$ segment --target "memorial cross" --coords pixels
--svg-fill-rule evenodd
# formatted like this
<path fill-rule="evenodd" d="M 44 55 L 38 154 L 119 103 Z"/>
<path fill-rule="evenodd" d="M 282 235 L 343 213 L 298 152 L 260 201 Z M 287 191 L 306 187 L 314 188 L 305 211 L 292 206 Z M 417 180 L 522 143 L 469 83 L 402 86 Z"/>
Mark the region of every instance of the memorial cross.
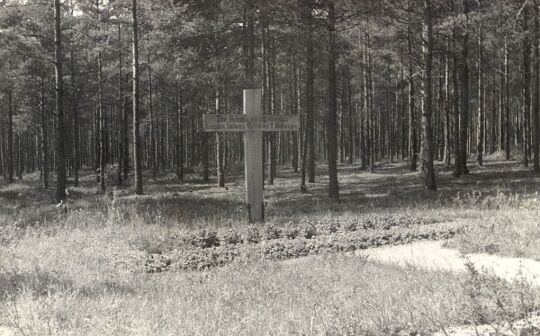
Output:
<path fill-rule="evenodd" d="M 243 91 L 243 114 L 207 114 L 203 115 L 203 130 L 206 132 L 244 132 L 244 138 L 245 183 L 249 218 L 249 222 L 260 222 L 264 221 L 263 176 L 263 137 L 262 132 L 293 131 L 298 131 L 300 124 L 299 115 L 266 115 L 262 114 L 261 89 L 251 89 Z"/>

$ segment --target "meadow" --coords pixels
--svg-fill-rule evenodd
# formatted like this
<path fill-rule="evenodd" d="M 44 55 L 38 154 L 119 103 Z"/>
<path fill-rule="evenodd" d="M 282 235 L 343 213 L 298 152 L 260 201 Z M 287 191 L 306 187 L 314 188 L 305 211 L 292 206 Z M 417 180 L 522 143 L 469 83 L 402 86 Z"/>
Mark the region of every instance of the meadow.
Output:
<path fill-rule="evenodd" d="M 488 324 L 528 318 L 540 307 L 538 289 L 523 281 L 506 282 L 471 266 L 467 275 L 380 263 L 369 258 L 369 248 L 428 239 L 446 239 L 448 245 L 465 253 L 479 252 L 536 259 L 540 257 L 540 236 L 536 219 L 540 214 L 537 186 L 540 180 L 517 162 L 502 162 L 492 159 L 459 180 L 439 166 L 439 191 L 424 191 L 418 173 L 409 172 L 403 164 L 386 162 L 371 173 L 349 166 L 340 166 L 341 203 L 331 203 L 326 200 L 326 179 L 322 177 L 308 187 L 309 193 L 300 194 L 297 174 L 283 168 L 274 186 L 266 186 L 266 224 L 246 224 L 242 177 L 230 174 L 226 190 L 198 180 L 196 172 L 180 183 L 170 174 L 162 174 L 155 182 L 148 179 L 144 196 L 134 196 L 129 189 L 111 189 L 104 195 L 99 193 L 94 173 L 87 171 L 79 187 L 69 187 L 69 199 L 65 208 L 49 203 L 53 192 L 40 190 L 38 175 L 27 175 L 20 183 L 0 186 L 0 326 L 7 335 L 423 335 L 446 330 L 451 326 Z M 325 166 L 319 166 L 320 177 L 324 174 Z"/>

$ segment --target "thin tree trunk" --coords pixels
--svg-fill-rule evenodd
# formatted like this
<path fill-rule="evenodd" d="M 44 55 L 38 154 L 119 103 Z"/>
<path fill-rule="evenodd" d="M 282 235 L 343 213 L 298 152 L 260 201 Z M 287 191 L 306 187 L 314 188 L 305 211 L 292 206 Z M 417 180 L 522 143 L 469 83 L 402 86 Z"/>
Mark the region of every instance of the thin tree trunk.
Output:
<path fill-rule="evenodd" d="M 314 94 L 314 65 L 315 61 L 314 56 L 314 21 L 312 13 L 313 7 L 313 0 L 306 0 L 306 12 L 307 20 L 306 24 L 307 28 L 307 32 L 306 67 L 306 113 L 307 121 L 306 125 L 308 153 L 308 183 L 315 183 L 315 127 Z"/>
<path fill-rule="evenodd" d="M 105 134 L 105 113 L 104 108 L 103 85 L 102 57 L 101 52 L 98 55 L 98 88 L 99 118 L 99 159 L 99 164 L 100 172 L 99 176 L 100 182 L 100 188 L 102 192 L 106 192 L 106 183 L 105 179 L 106 167 L 106 157 Z"/>
<path fill-rule="evenodd" d="M 44 189 L 48 189 L 49 185 L 49 167 L 48 144 L 47 117 L 46 113 L 45 102 L 45 82 L 43 78 L 41 78 L 40 97 L 40 103 L 41 125 L 41 152 L 42 158 L 41 167 L 42 185 Z"/>
<path fill-rule="evenodd" d="M 153 88 L 151 67 L 150 50 L 148 52 L 148 98 L 150 122 L 150 161 L 152 169 L 152 178 L 155 182 L 157 178 L 158 162 L 158 146 L 156 126 L 157 123 L 155 119 L 153 105 Z"/>
<path fill-rule="evenodd" d="M 125 153 L 124 147 L 128 146 L 127 142 L 124 142 L 125 139 L 124 134 L 124 117 L 125 113 L 124 108 L 124 97 L 123 74 L 123 60 L 122 45 L 118 49 L 118 60 L 119 64 L 118 71 L 118 86 L 119 91 L 118 94 L 117 107 L 119 115 L 120 124 L 119 133 L 119 140 L 118 138 L 119 146 L 119 152 L 117 176 L 117 184 L 119 187 L 123 185 L 124 181 L 123 176 L 123 172 L 125 169 L 124 165 L 126 162 L 124 158 Z M 121 24 L 118 24 L 118 40 L 120 44 L 122 40 L 121 28 Z"/>
<path fill-rule="evenodd" d="M 467 151 L 469 119 L 469 71 L 468 67 L 469 41 L 468 24 L 469 0 L 463 0 L 464 9 L 464 13 L 467 19 L 467 24 L 465 28 L 466 30 L 463 35 L 462 46 L 461 69 L 461 105 L 459 123 L 459 151 L 457 156 L 456 167 L 454 174 L 455 177 L 459 177 L 468 173 L 467 162 Z"/>
<path fill-rule="evenodd" d="M 65 150 L 64 121 L 63 100 L 64 96 L 63 87 L 63 61 L 62 44 L 61 17 L 62 17 L 60 0 L 54 0 L 55 12 L 55 84 L 56 122 L 56 145 L 55 152 L 57 184 L 56 189 L 56 203 L 64 203 L 66 199 L 66 182 L 65 159 Z"/>
<path fill-rule="evenodd" d="M 8 165 L 7 169 L 8 173 L 8 183 L 10 184 L 14 182 L 14 158 L 13 141 L 14 137 L 13 130 L 13 96 L 11 88 L 8 92 L 8 121 L 7 144 L 7 153 L 8 151 L 7 159 Z"/>
<path fill-rule="evenodd" d="M 433 135 L 432 136 L 431 120 L 433 103 L 432 90 L 433 44 L 432 22 L 431 5 L 431 0 L 425 0 L 425 20 L 423 30 L 423 54 L 425 65 L 425 70 L 423 76 L 423 85 L 422 89 L 423 93 L 422 107 L 423 113 L 422 124 L 423 128 L 422 137 L 422 167 L 425 178 L 425 183 L 428 190 L 436 190 L 436 185 L 433 160 L 434 160 Z"/>
<path fill-rule="evenodd" d="M 327 147 L 329 179 L 329 198 L 332 200 L 339 201 L 339 191 L 337 165 L 337 155 L 338 151 L 337 144 L 337 106 L 336 77 L 336 67 L 337 53 L 336 49 L 335 10 L 335 6 L 333 0 L 328 1 L 328 20 L 329 42 L 328 75 L 328 91 L 329 97 L 327 123 Z"/>
<path fill-rule="evenodd" d="M 530 127 L 530 115 L 531 99 L 530 84 L 531 86 L 530 61 L 531 45 L 528 33 L 529 5 L 525 4 L 523 11 L 523 30 L 524 34 L 523 45 L 523 97 L 524 101 L 523 108 L 523 163 L 525 167 L 528 167 L 529 162 L 530 150 L 529 145 L 530 141 L 529 137 L 530 133 L 529 129 Z"/>
<path fill-rule="evenodd" d="M 445 50 L 445 64 L 444 87 L 444 112 L 445 116 L 444 123 L 444 153 L 443 160 L 446 168 L 450 168 L 451 164 L 451 127 L 450 120 L 451 122 L 450 105 L 450 90 L 449 75 L 450 77 L 449 68 L 449 62 L 450 64 L 449 55 L 449 44 L 447 44 Z"/>
<path fill-rule="evenodd" d="M 184 168 L 183 170 L 184 162 L 184 153 L 183 138 L 184 134 L 183 130 L 182 109 L 182 104 L 181 97 L 179 97 L 180 93 L 178 92 L 178 88 L 176 88 L 176 112 L 175 116 L 176 132 L 175 144 L 176 158 L 176 175 L 179 181 L 183 181 L 184 177 Z"/>
<path fill-rule="evenodd" d="M 300 94 L 299 85 L 299 71 L 296 60 L 296 56 L 293 56 L 293 87 L 291 99 L 293 114 L 298 115 L 300 107 L 300 100 L 299 98 Z M 298 167 L 299 157 L 298 148 L 299 136 L 297 132 L 292 132 L 292 141 L 293 151 L 292 164 L 293 172 L 298 173 Z"/>
<path fill-rule="evenodd" d="M 138 28 L 137 7 L 137 0 L 132 0 L 132 19 L 133 38 L 132 42 L 133 58 L 133 134 L 133 149 L 135 177 L 135 190 L 136 194 L 143 195 L 143 182 L 141 162 L 142 158 L 142 152 L 141 141 L 139 133 L 140 124 L 139 117 L 139 54 Z"/>
<path fill-rule="evenodd" d="M 216 161 L 217 171 L 218 187 L 223 188 L 225 187 L 225 182 L 224 161 L 224 153 L 223 149 L 224 145 L 223 140 L 223 136 L 220 132 L 216 132 Z M 215 108 L 216 114 L 222 114 L 222 106 L 223 104 L 222 99 L 224 99 L 222 90 L 218 89 L 216 92 Z"/>
<path fill-rule="evenodd" d="M 485 123 L 484 98 L 484 91 L 483 54 L 483 28 L 480 24 L 479 33 L 479 41 L 478 76 L 479 80 L 478 81 L 478 112 L 477 139 L 477 162 L 479 166 L 483 165 L 484 140 L 485 130 Z"/>
<path fill-rule="evenodd" d="M 511 156 L 510 139 L 511 141 L 511 134 L 510 103 L 510 97 L 509 92 L 510 94 L 509 81 L 509 73 L 508 50 L 508 45 L 507 38 L 505 35 L 504 52 L 504 78 L 505 98 L 506 96 L 504 110 L 505 108 L 505 131 L 506 139 L 505 137 L 506 142 L 505 144 L 506 160 L 510 160 Z"/>
<path fill-rule="evenodd" d="M 346 81 L 347 89 L 347 97 L 348 119 L 349 126 L 348 129 L 348 162 L 351 166 L 354 162 L 354 137 L 355 121 L 353 115 L 353 110 L 351 102 L 352 102 L 351 87 L 351 80 L 350 75 L 347 71 Z"/>
<path fill-rule="evenodd" d="M 409 22 L 408 29 L 408 80 L 409 102 L 409 141 L 410 169 L 411 171 L 415 171 L 417 168 L 417 138 L 415 110 L 415 96 L 414 91 L 415 89 L 413 75 L 414 75 L 413 70 L 412 37 L 412 31 L 411 22 Z M 409 2 L 409 20 L 412 20 L 410 13 L 412 9 L 410 1 Z"/>
<path fill-rule="evenodd" d="M 75 62 L 74 58 L 73 51 L 70 51 L 71 80 L 71 84 L 73 92 L 72 95 L 71 108 L 72 106 L 72 118 L 73 136 L 73 172 L 74 180 L 73 182 L 75 186 L 79 186 L 79 174 L 81 153 L 79 136 L 80 138 L 79 125 L 79 117 L 78 94 L 78 90 L 76 76 Z"/>
<path fill-rule="evenodd" d="M 535 0 L 534 4 L 535 14 L 534 20 L 535 24 L 534 33 L 534 65 L 533 69 L 534 77 L 534 88 L 532 118 L 533 128 L 533 150 L 534 172 L 539 175 L 540 171 L 540 127 L 539 123 L 540 107 L 540 17 L 539 19 L 540 14 L 539 1 Z"/>

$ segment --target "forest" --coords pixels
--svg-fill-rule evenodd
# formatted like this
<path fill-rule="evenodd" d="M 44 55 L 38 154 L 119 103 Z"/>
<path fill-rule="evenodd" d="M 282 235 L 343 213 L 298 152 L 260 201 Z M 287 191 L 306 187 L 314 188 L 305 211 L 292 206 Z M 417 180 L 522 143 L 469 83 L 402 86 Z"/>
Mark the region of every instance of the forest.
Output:
<path fill-rule="evenodd" d="M 1 174 L 8 183 L 39 170 L 44 189 L 48 188 L 51 171 L 57 178 L 56 202 L 65 200 L 65 183 L 78 184 L 80 168 L 89 167 L 98 171 L 102 190 L 127 183 L 133 184 L 136 193 L 143 194 L 142 169 L 150 169 L 152 177 L 172 169 L 182 181 L 185 170 L 199 167 L 204 182 L 215 169 L 221 187 L 228 167 L 242 160 L 242 136 L 224 133 L 213 135 L 200 131 L 202 113 L 241 114 L 241 89 L 254 87 L 263 88 L 263 114 L 299 114 L 302 121 L 300 131 L 265 135 L 264 147 L 267 184 L 272 184 L 280 166 L 289 165 L 301 174 L 300 188 L 315 180 L 315 163 L 320 160 L 328 163 L 329 198 L 339 200 L 336 164 L 360 162 L 362 169 L 376 170 L 378 160 L 407 160 L 411 170 L 422 170 L 428 190 L 437 188 L 433 161 L 442 161 L 445 167 L 453 166 L 456 178 L 468 173 L 467 158 L 474 156 L 481 167 L 485 153 L 504 152 L 508 161 L 514 154 L 538 173 L 539 54 L 537 5 L 530 1 L 316 1 L 312 0 L 284 1 L 78 1 L 74 0 L 52 3 L 36 1 L 3 1 L 1 7 L 2 98 L 0 140 Z"/>
<path fill-rule="evenodd" d="M 419 336 L 540 335 L 540 0 L 0 0 L 0 336 L 51 335 L 314 335 Z M 237 131 L 244 121 L 260 120 L 260 125 Z M 226 121 L 234 131 L 221 131 Z"/>

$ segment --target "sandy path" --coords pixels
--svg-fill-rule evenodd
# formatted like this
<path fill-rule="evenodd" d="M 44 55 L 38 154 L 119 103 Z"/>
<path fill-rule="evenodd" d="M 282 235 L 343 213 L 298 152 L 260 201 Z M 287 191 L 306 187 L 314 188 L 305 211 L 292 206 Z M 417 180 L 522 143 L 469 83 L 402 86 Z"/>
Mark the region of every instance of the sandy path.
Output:
<path fill-rule="evenodd" d="M 371 259 L 386 263 L 392 263 L 402 265 L 411 265 L 432 270 L 442 270 L 460 272 L 464 272 L 465 268 L 464 264 L 466 260 L 470 261 L 479 269 L 484 268 L 501 278 L 512 282 L 517 277 L 523 277 L 532 283 L 533 285 L 540 286 L 540 262 L 528 259 L 503 257 L 494 255 L 480 254 L 474 254 L 463 256 L 456 250 L 443 248 L 443 241 L 423 241 L 400 246 L 390 246 L 358 251 L 357 254 L 368 255 Z"/>
<path fill-rule="evenodd" d="M 519 277 L 526 279 L 536 286 L 540 286 L 540 262 L 528 259 L 502 257 L 493 255 L 481 254 L 461 255 L 457 250 L 442 248 L 443 241 L 425 241 L 399 246 L 388 246 L 355 252 L 360 255 L 368 255 L 370 259 L 385 263 L 391 263 L 401 265 L 410 265 L 431 270 L 440 270 L 458 272 L 466 272 L 464 264 L 468 259 L 479 269 L 485 269 L 505 280 L 512 281 Z M 529 336 L 540 335 L 540 317 L 536 316 L 528 321 L 516 321 L 512 326 L 508 325 L 480 326 L 476 328 L 468 326 L 451 328 L 443 332 L 437 333 L 433 336 L 453 335 L 451 336 L 508 335 Z"/>
<path fill-rule="evenodd" d="M 16 334 L 15 330 L 0 326 L 0 336 L 15 336 Z"/>

